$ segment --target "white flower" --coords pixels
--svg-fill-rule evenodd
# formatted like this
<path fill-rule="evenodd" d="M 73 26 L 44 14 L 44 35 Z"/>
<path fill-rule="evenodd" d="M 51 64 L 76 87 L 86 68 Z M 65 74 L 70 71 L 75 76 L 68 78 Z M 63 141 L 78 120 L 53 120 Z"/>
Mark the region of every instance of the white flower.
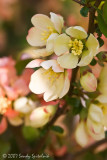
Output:
<path fill-rule="evenodd" d="M 93 58 L 96 54 L 99 47 L 99 44 L 96 38 L 91 34 L 89 36 L 87 40 L 86 41 L 87 36 L 88 36 L 86 32 L 83 28 L 79 26 L 74 26 L 76 27 L 70 27 L 67 29 L 66 30 L 67 35 L 64 33 L 60 35 L 55 39 L 54 44 L 54 52 L 55 52 L 57 56 L 59 56 L 57 60 L 60 65 L 64 68 L 71 69 L 76 67 L 77 66 L 85 66 L 89 64 L 92 60 Z"/>
<path fill-rule="evenodd" d="M 68 91 L 70 86 L 70 81 L 68 77 L 68 72 L 66 71 L 62 68 L 60 66 L 57 62 L 56 60 L 50 60 L 44 61 L 37 59 L 38 60 L 34 60 L 27 65 L 27 68 L 33 68 L 41 66 L 44 68 L 41 68 L 36 71 L 32 74 L 29 86 L 30 89 L 33 93 L 40 94 L 44 93 L 44 100 L 48 102 L 54 100 L 58 98 L 62 98 Z"/>
<path fill-rule="evenodd" d="M 92 104 L 91 104 L 89 108 L 89 111 L 87 121 L 86 123 L 88 132 L 93 138 L 93 139 L 98 140 L 102 139 L 102 137 L 103 139 L 105 135 L 104 132 L 104 124 L 103 126 L 104 117 L 102 109 L 98 106 L 100 105 Z"/>
<path fill-rule="evenodd" d="M 22 97 L 18 98 L 16 101 L 15 99 L 14 105 L 14 109 L 19 112 L 21 113 L 28 114 L 30 112 L 35 108 L 35 104 L 32 100 L 27 98 L 28 97 Z"/>
<path fill-rule="evenodd" d="M 62 16 L 56 15 L 56 14 L 51 12 L 51 14 L 50 12 L 51 18 L 48 17 L 48 16 L 41 14 L 37 14 L 32 17 L 31 21 L 34 26 L 35 27 L 32 27 L 29 31 L 27 38 L 28 43 L 33 46 L 39 47 L 44 46 L 46 45 L 46 49 L 48 52 L 47 51 L 47 56 L 51 54 L 53 52 L 53 48 L 54 40 L 58 35 L 59 34 L 61 33 L 64 22 Z"/>

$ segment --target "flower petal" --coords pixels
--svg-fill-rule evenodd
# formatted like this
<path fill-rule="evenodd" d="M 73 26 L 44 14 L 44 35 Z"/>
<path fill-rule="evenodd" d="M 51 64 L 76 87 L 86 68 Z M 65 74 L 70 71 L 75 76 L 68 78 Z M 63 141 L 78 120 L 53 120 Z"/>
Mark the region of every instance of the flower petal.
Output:
<path fill-rule="evenodd" d="M 51 20 L 53 23 L 57 32 L 60 33 L 61 33 L 62 28 L 64 24 L 64 22 L 63 17 L 54 13 L 50 12 L 51 18 Z"/>
<path fill-rule="evenodd" d="M 45 61 L 40 59 L 36 59 L 34 60 L 33 60 L 27 64 L 26 68 L 33 68 L 40 67 L 41 62 Z"/>
<path fill-rule="evenodd" d="M 88 51 L 90 50 L 87 50 L 83 51 L 81 59 L 79 63 L 78 62 L 78 66 L 85 66 L 89 64 L 92 60 L 94 56 L 94 52 L 92 50 Z"/>
<path fill-rule="evenodd" d="M 47 76 L 49 76 L 45 74 L 46 70 L 42 68 L 39 69 L 32 74 L 31 76 L 31 80 L 29 86 L 30 90 L 34 93 L 36 94 L 40 94 L 45 92 L 49 86 L 49 82 Z"/>
<path fill-rule="evenodd" d="M 101 123 L 101 122 L 103 118 L 103 113 L 101 109 L 101 108 L 94 104 L 91 104 L 89 108 L 89 114 L 88 115 L 94 122 Z"/>
<path fill-rule="evenodd" d="M 46 49 L 47 52 L 52 53 L 54 52 L 54 41 L 57 36 L 58 38 L 58 34 L 56 33 L 52 33 L 54 34 L 51 34 L 47 40 Z"/>
<path fill-rule="evenodd" d="M 91 35 L 89 36 L 87 41 L 86 42 L 86 48 L 87 46 L 88 50 L 93 50 L 91 51 L 95 53 L 93 53 L 94 55 L 95 56 L 99 48 L 99 43 L 97 39 L 95 38 L 93 34 L 89 34 Z"/>
<path fill-rule="evenodd" d="M 87 120 L 87 129 L 90 135 L 96 140 L 100 140 L 104 138 L 105 136 L 104 130 L 104 126 L 100 123 L 96 123 L 89 118 Z"/>
<path fill-rule="evenodd" d="M 46 102 L 54 100 L 58 98 L 59 97 L 64 85 L 64 74 L 63 73 L 59 75 L 61 76 L 58 77 L 58 79 L 56 79 L 56 81 L 50 86 L 48 90 L 47 89 L 44 95 L 44 99 Z"/>
<path fill-rule="evenodd" d="M 72 69 L 76 67 L 78 62 L 78 56 L 72 55 L 74 54 L 68 53 L 70 54 L 66 54 L 59 57 L 58 58 L 57 60 L 61 67 L 68 69 Z"/>
<path fill-rule="evenodd" d="M 59 97 L 60 98 L 62 98 L 65 94 L 66 96 L 66 94 L 69 90 L 70 86 L 70 82 L 69 78 L 68 73 L 69 72 L 65 71 L 65 77 L 64 86 L 62 91 Z"/>
<path fill-rule="evenodd" d="M 54 28 L 54 26 L 49 17 L 45 15 L 41 14 L 37 14 L 33 16 L 31 20 L 32 24 L 39 29 L 43 30 L 47 30 L 48 28 L 46 27 L 50 27 Z"/>
<path fill-rule="evenodd" d="M 27 42 L 32 46 L 42 46 L 46 45 L 46 41 L 42 40 L 42 38 L 43 38 L 41 34 L 43 32 L 41 30 L 34 27 L 33 27 L 29 30 L 26 40 L 27 38 Z"/>
<path fill-rule="evenodd" d="M 64 69 L 58 64 L 56 60 L 49 60 L 42 62 L 41 65 L 43 68 L 47 70 L 47 68 L 48 70 L 51 66 L 53 70 L 55 72 L 64 72 Z"/>
<path fill-rule="evenodd" d="M 101 103 L 104 103 L 102 104 L 106 103 L 107 105 L 107 95 L 103 94 L 99 95 L 96 99 L 97 100 Z"/>
<path fill-rule="evenodd" d="M 84 30 L 85 29 L 79 26 L 74 26 L 76 27 L 70 27 L 66 29 L 66 33 L 72 37 L 75 38 L 79 39 L 83 39 L 87 38 L 87 32 Z"/>
<path fill-rule="evenodd" d="M 59 56 L 60 55 L 64 53 L 69 51 L 69 47 L 68 44 L 70 40 L 70 37 L 65 34 L 63 34 L 59 35 L 55 40 L 54 45 L 54 52 L 57 53 L 55 54 Z"/>
<path fill-rule="evenodd" d="M 83 147 L 87 145 L 89 141 L 89 137 L 86 129 L 85 123 L 86 122 L 82 121 L 78 124 L 75 134 L 76 141 L 77 141 L 79 145 Z M 83 137 L 85 138 L 80 138 Z"/>
<path fill-rule="evenodd" d="M 32 53 L 30 54 L 32 58 L 37 58 L 44 57 L 48 56 L 52 54 L 51 52 L 47 52 L 46 48 L 40 48 L 42 49 L 38 49 L 32 50 Z"/>

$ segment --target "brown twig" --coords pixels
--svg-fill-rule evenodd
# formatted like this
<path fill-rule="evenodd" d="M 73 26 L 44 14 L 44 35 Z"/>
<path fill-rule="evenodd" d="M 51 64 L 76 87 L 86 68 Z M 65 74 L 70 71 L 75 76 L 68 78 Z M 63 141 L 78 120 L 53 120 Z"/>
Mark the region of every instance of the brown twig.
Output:
<path fill-rule="evenodd" d="M 96 142 L 89 146 L 84 148 L 81 150 L 71 155 L 72 159 L 73 160 L 78 157 L 84 154 L 89 151 L 93 151 L 94 150 L 101 145 L 107 143 L 107 138 L 105 138 L 101 140 Z"/>
<path fill-rule="evenodd" d="M 96 7 L 97 9 L 100 4 L 102 0 L 96 0 L 96 1 L 93 8 L 92 7 L 89 13 L 89 20 L 88 31 L 88 35 L 90 33 L 94 33 L 95 32 L 95 28 L 94 21 L 95 17 Z"/>

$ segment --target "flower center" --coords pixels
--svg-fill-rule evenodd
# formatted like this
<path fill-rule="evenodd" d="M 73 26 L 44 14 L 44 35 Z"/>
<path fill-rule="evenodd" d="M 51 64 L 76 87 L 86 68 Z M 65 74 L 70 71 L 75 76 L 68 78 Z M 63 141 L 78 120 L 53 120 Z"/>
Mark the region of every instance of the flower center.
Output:
<path fill-rule="evenodd" d="M 47 77 L 51 84 L 53 84 L 59 77 L 61 73 L 57 73 L 52 70 L 52 68 L 51 68 L 47 70 L 42 74 L 47 75 Z"/>
<path fill-rule="evenodd" d="M 7 108 L 11 106 L 11 101 L 4 97 L 0 97 L 0 114 L 4 114 L 6 112 Z"/>
<path fill-rule="evenodd" d="M 70 49 L 71 47 L 71 52 L 75 55 L 80 55 L 82 53 L 83 47 L 83 42 L 80 40 L 74 39 L 76 40 L 70 40 L 68 46 L 69 44 Z"/>
<path fill-rule="evenodd" d="M 50 26 L 48 26 L 47 29 L 48 30 L 46 30 L 41 33 L 42 37 L 41 40 L 42 40 L 46 41 L 53 32 L 54 34 L 55 30 Z"/>

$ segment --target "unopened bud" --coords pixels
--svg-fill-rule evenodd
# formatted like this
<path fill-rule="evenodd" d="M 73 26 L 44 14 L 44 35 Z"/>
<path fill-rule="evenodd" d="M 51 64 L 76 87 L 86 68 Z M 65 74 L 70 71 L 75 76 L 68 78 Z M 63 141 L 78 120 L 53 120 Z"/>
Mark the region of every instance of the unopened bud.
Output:
<path fill-rule="evenodd" d="M 81 85 L 84 89 L 85 90 L 89 92 L 93 92 L 96 91 L 97 85 L 97 80 L 95 76 L 90 72 L 85 73 L 87 74 L 81 76 L 80 81 Z"/>
<path fill-rule="evenodd" d="M 35 104 L 32 100 L 25 97 L 20 97 L 22 98 L 18 98 L 14 103 L 14 109 L 19 112 L 26 114 L 30 112 L 34 109 L 35 105 Z"/>
<path fill-rule="evenodd" d="M 52 118 L 56 111 L 56 106 L 48 105 L 50 106 L 39 107 L 34 110 L 33 111 L 30 116 L 31 126 L 36 127 L 37 128 L 42 127 L 49 122 L 51 118 Z"/>

